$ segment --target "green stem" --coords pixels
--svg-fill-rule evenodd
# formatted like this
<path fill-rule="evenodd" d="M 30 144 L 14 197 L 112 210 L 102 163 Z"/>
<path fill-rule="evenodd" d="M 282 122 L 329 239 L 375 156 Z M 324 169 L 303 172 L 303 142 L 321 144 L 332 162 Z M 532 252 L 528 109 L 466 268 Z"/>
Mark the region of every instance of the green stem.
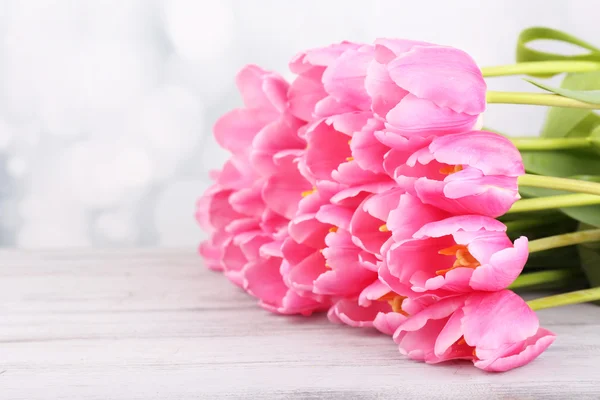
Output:
<path fill-rule="evenodd" d="M 600 71 L 600 62 L 586 61 L 539 61 L 537 62 L 525 62 L 516 64 L 499 66 L 485 67 L 481 69 L 482 73 L 484 77 L 492 77 L 514 75 L 552 75 L 560 73 L 570 73 L 579 72 Z"/>
<path fill-rule="evenodd" d="M 600 204 L 600 196 L 598 196 L 587 194 L 566 194 L 568 195 L 563 195 L 543 197 L 520 200 L 515 203 L 507 213 L 517 213 L 561 208 L 568 207 L 576 207 Z"/>
<path fill-rule="evenodd" d="M 600 195 L 600 183 L 585 181 L 574 179 L 560 178 L 556 177 L 528 174 L 518 177 L 518 186 L 524 186 L 542 188 L 561 190 L 579 193 L 587 193 L 589 194 Z"/>
<path fill-rule="evenodd" d="M 596 109 L 600 109 L 600 105 L 588 103 L 553 94 L 520 92 L 506 92 L 488 91 L 486 95 L 487 103 L 514 104 L 523 104 L 534 105 L 551 106 L 571 108 Z"/>
<path fill-rule="evenodd" d="M 600 300 L 600 286 L 595 288 L 587 289 L 566 293 L 546 297 L 532 300 L 526 303 L 534 310 L 539 310 L 549 308 L 589 302 Z"/>
<path fill-rule="evenodd" d="M 552 219 L 544 218 L 546 219 L 535 219 L 532 218 L 528 219 L 519 219 L 519 220 L 504 222 L 508 232 L 518 232 L 529 229 L 550 224 L 554 222 Z"/>
<path fill-rule="evenodd" d="M 552 236 L 534 240 L 529 242 L 529 251 L 530 253 L 579 244 L 600 241 L 600 229 L 594 229 L 590 230 L 587 230 Z"/>
<path fill-rule="evenodd" d="M 540 285 L 545 284 L 558 284 L 572 280 L 570 279 L 578 275 L 571 269 L 560 269 L 558 270 L 552 270 L 521 274 L 509 287 L 509 289 L 515 289 Z"/>
<path fill-rule="evenodd" d="M 549 151 L 553 150 L 576 149 L 589 148 L 593 146 L 593 141 L 589 138 L 510 138 L 511 142 L 521 151 Z"/>

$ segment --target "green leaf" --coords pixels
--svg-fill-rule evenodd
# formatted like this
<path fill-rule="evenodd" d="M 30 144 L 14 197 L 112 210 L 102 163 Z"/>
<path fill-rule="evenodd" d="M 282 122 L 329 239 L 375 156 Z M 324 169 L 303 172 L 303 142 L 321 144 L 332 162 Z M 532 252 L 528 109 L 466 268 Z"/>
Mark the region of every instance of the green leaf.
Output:
<path fill-rule="evenodd" d="M 600 206 L 596 205 L 591 206 L 573 207 L 559 209 L 564 214 L 580 222 L 596 227 L 600 227 Z M 526 197 L 536 197 L 560 195 L 570 193 L 568 192 L 550 189 L 527 187 L 521 186 L 519 189 L 520 194 Z M 600 176 L 582 175 L 577 176 L 571 176 L 571 178 L 589 181 L 600 182 Z"/>
<path fill-rule="evenodd" d="M 577 246 L 581 262 L 581 265 L 591 286 L 596 287 L 600 286 L 600 243 L 587 243 Z M 580 224 L 579 230 L 583 230 L 591 228 L 588 224 Z M 600 305 L 600 302 L 595 303 Z"/>
<path fill-rule="evenodd" d="M 600 175 L 600 162 L 598 154 L 594 152 L 584 151 L 521 151 L 522 158 L 527 172 L 542 175 L 560 177 L 567 177 L 575 175 Z"/>
<path fill-rule="evenodd" d="M 520 34 L 517 43 L 517 62 L 545 61 L 552 60 L 573 60 L 600 61 L 600 49 L 584 41 L 564 32 L 544 27 L 534 27 L 523 30 Z M 572 44 L 588 51 L 584 54 L 572 55 L 571 56 L 540 51 L 528 47 L 528 44 L 537 40 L 552 40 Z M 554 76 L 552 74 L 538 75 L 533 76 L 544 77 Z"/>
<path fill-rule="evenodd" d="M 549 112 L 541 136 L 546 137 L 585 137 L 589 135 L 591 131 L 600 126 L 600 116 L 592 111 L 584 109 L 572 109 L 553 107 Z M 600 72 L 589 72 L 587 73 L 570 74 L 566 76 L 561 85 L 561 88 L 578 91 L 585 90 L 600 90 Z"/>
<path fill-rule="evenodd" d="M 554 87 L 529 79 L 524 79 L 534 85 L 540 88 L 558 95 L 587 103 L 599 105 L 600 103 L 600 90 L 584 90 L 580 91 Z"/>

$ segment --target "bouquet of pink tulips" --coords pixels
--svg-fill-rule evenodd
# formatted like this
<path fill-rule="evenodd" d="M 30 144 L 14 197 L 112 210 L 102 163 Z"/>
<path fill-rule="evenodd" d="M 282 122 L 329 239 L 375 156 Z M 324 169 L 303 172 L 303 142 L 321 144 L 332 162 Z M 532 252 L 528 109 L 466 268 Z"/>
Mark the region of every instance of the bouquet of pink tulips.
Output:
<path fill-rule="evenodd" d="M 401 39 L 379 39 L 370 45 L 346 42 L 305 51 L 293 58 L 288 68 L 297 76 L 290 84 L 276 73 L 251 65 L 241 69 L 236 80 L 245 106 L 223 115 L 214 126 L 215 139 L 232 154 L 222 170 L 213 174 L 215 184 L 198 200 L 197 219 L 211 237 L 199 247 L 207 267 L 222 272 L 230 281 L 258 299 L 261 307 L 275 313 L 308 315 L 325 310 L 330 321 L 357 327 L 371 327 L 393 337 L 402 355 L 431 364 L 456 359 L 471 360 L 476 367 L 489 371 L 505 371 L 531 362 L 554 342 L 555 335 L 540 326 L 535 309 L 600 299 L 600 257 L 600 229 L 600 157 L 600 116 L 591 110 L 600 108 L 600 83 L 600 50 L 562 32 L 536 27 L 521 33 L 518 46 L 518 64 L 480 69 L 467 53 L 451 47 Z M 552 106 L 541 138 L 511 138 L 482 127 L 482 115 L 488 103 L 514 103 Z M 537 77 L 533 83 L 549 93 L 487 92 L 485 78 L 503 75 L 528 75 Z M 509 289 L 528 287 L 565 288 L 580 284 L 586 273 L 591 288 L 526 302 Z M 589 54 L 571 57 L 540 52 L 527 47 L 535 39 L 563 40 L 586 48 Z M 540 78 L 567 72 L 562 88 L 554 88 L 539 82 Z"/>

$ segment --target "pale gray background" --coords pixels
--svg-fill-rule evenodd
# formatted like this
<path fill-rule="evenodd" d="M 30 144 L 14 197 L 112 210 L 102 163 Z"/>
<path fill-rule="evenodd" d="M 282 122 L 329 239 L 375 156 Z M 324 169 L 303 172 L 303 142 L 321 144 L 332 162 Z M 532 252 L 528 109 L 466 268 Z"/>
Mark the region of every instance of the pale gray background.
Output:
<path fill-rule="evenodd" d="M 195 246 L 202 236 L 192 216 L 196 197 L 208 186 L 207 171 L 220 166 L 226 156 L 211 139 L 211 126 L 219 115 L 240 103 L 233 82 L 235 71 L 248 62 L 285 72 L 287 61 L 301 49 L 343 40 L 368 41 L 381 36 L 410 38 L 457 46 L 469 52 L 481 66 L 512 63 L 518 31 L 530 25 L 545 25 L 562 29 L 600 45 L 598 26 L 600 0 L 577 0 L 427 1 L 289 0 L 6 0 L 0 2 L 0 246 L 25 247 L 120 246 L 142 245 Z M 544 115 L 544 108 L 495 106 L 486 113 L 486 125 L 516 135 L 537 133 Z M 517 78 L 492 82 L 493 89 L 528 90 L 528 86 Z"/>

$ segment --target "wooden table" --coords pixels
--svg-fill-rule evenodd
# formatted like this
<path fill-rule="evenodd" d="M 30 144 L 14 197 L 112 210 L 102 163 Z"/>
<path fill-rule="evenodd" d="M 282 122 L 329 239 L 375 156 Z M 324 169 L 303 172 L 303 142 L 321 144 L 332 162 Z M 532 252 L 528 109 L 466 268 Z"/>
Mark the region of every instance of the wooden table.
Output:
<path fill-rule="evenodd" d="M 403 359 L 390 338 L 370 331 L 329 324 L 324 316 L 309 318 L 275 316 L 257 307 L 255 301 L 231 285 L 219 274 L 206 270 L 192 251 L 158 250 L 110 251 L 84 251 L 38 252 L 0 251 L 0 399 L 205 399 L 286 399 L 290 398 L 311 399 L 480 399 L 600 399 L 600 307 L 583 305 L 540 311 L 542 324 L 557 333 L 558 338 L 546 353 L 528 366 L 502 374 L 483 373 L 465 362 L 431 366 Z"/>

